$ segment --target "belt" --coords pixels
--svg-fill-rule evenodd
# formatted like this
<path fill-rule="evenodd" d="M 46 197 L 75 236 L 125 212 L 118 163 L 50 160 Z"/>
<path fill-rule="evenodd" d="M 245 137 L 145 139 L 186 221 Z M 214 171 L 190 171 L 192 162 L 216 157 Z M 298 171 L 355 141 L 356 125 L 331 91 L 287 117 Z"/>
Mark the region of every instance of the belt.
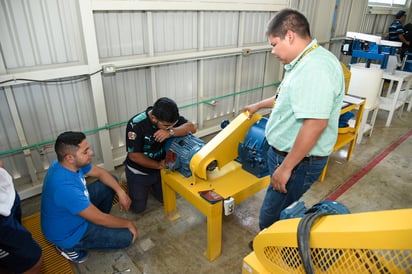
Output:
<path fill-rule="evenodd" d="M 307 156 L 302 159 L 302 161 L 306 161 L 311 159 L 312 160 L 322 160 L 328 157 L 329 156 Z M 272 146 L 271 145 L 272 150 L 278 154 L 284 157 L 286 157 L 288 154 L 288 152 L 280 151 L 274 147 Z"/>

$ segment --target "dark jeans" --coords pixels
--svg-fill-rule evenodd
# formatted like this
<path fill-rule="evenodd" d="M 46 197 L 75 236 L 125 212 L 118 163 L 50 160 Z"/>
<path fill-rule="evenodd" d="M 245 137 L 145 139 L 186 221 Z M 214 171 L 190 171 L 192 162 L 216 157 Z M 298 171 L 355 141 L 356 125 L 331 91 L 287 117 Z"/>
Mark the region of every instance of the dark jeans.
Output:
<path fill-rule="evenodd" d="M 72 249 L 75 251 L 93 249 L 119 249 L 127 247 L 132 243 L 133 235 L 127 228 L 110 228 L 90 223 L 89 222 L 86 232 L 80 241 Z M 114 191 L 109 187 L 97 180 L 87 186 L 92 204 L 96 206 L 100 210 L 105 213 L 109 213 L 112 207 L 112 203 L 115 195 Z"/>
<path fill-rule="evenodd" d="M 3 268 L 14 273 L 22 273 L 33 267 L 39 260 L 42 254 L 42 250 L 38 243 L 33 239 L 31 234 L 21 223 L 21 216 L 22 218 L 21 209 L 20 198 L 17 192 L 16 193 L 15 202 L 8 217 L 0 215 L 0 274 Z"/>
<path fill-rule="evenodd" d="M 281 211 L 291 204 L 299 199 L 311 186 L 319 177 L 327 161 L 327 157 L 320 159 L 316 159 L 310 158 L 302 160 L 293 170 L 290 178 L 286 186 L 287 193 L 281 193 L 273 189 L 271 184 L 268 188 L 261 207 L 259 221 L 259 226 L 261 230 L 270 226 L 279 219 Z M 269 172 L 270 176 L 274 173 L 275 169 L 282 163 L 285 157 L 280 155 L 270 148 L 268 151 L 268 158 Z"/>
<path fill-rule="evenodd" d="M 152 192 L 153 196 L 159 201 L 163 204 L 163 196 L 160 171 L 146 175 L 135 174 L 129 170 L 126 165 L 125 170 L 127 180 L 128 190 L 129 195 L 132 201 L 131 208 L 132 212 L 138 213 L 142 212 L 146 209 L 148 196 L 149 192 Z"/>

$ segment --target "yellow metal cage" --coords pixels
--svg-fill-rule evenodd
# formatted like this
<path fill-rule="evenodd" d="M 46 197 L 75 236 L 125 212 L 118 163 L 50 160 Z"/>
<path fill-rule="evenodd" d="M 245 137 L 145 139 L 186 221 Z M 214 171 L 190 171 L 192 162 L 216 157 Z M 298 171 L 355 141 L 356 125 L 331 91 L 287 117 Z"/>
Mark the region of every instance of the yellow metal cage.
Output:
<path fill-rule="evenodd" d="M 351 214 L 325 216 L 316 221 L 310 233 L 310 253 L 315 273 L 412 273 L 412 209 L 393 210 Z M 259 233 L 254 240 L 254 251 L 244 258 L 243 262 L 242 273 L 306 273 L 298 250 L 297 229 L 300 218 L 279 221 Z"/>

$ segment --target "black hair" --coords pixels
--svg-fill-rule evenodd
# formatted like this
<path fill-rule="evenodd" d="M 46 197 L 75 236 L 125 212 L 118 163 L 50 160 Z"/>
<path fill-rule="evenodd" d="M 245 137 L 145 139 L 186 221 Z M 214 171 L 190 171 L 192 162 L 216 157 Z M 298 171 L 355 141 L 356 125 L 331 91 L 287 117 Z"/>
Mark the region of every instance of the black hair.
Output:
<path fill-rule="evenodd" d="M 171 99 L 166 97 L 162 97 L 157 100 L 154 104 L 152 109 L 152 113 L 159 121 L 163 122 L 172 123 L 176 122 L 179 118 L 179 111 L 176 103 Z"/>
<path fill-rule="evenodd" d="M 74 153 L 77 151 L 79 145 L 82 141 L 86 139 L 86 135 L 82 132 L 78 132 L 69 131 L 62 133 L 57 137 L 55 144 L 55 151 L 57 155 L 58 162 L 62 162 L 64 158 L 67 154 Z"/>
<path fill-rule="evenodd" d="M 397 20 L 398 19 L 399 19 L 406 15 L 406 12 L 403 10 L 401 10 L 397 12 L 395 16 Z"/>
<path fill-rule="evenodd" d="M 299 36 L 305 38 L 310 36 L 310 28 L 309 23 L 304 15 L 297 11 L 292 9 L 283 9 L 276 14 L 269 22 L 267 27 L 266 36 L 270 36 L 277 37 L 284 39 L 288 30 L 295 32 Z"/>

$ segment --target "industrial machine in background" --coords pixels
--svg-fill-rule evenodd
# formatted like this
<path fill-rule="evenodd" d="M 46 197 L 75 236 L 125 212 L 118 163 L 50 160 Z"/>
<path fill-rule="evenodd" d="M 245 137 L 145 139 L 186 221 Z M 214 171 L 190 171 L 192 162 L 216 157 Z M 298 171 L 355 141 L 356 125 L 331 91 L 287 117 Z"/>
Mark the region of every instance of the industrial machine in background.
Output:
<path fill-rule="evenodd" d="M 379 36 L 361 33 L 351 32 L 347 32 L 347 37 L 342 44 L 341 51 L 343 55 L 352 56 L 350 63 L 353 64 L 358 62 L 363 59 L 365 63 L 365 67 L 369 68 L 372 62 L 379 64 L 381 69 L 384 69 L 389 72 L 402 65 L 398 52 L 402 45 L 401 42 L 390 41 L 381 39 Z"/>
<path fill-rule="evenodd" d="M 348 96 L 349 95 L 365 98 L 365 104 L 356 138 L 356 143 L 360 144 L 365 133 L 372 134 L 377 115 L 380 108 L 380 97 L 383 87 L 384 82 L 382 80 L 384 75 L 391 75 L 400 74 L 397 70 L 403 68 L 399 51 L 403 43 L 398 42 L 383 40 L 378 36 L 360 33 L 348 32 L 347 39 L 343 42 L 341 51 L 343 55 L 351 56 L 350 65 L 350 69 L 351 77 L 349 82 L 346 86 Z M 349 116 L 349 112 L 339 118 L 339 133 L 356 126 L 356 120 Z M 344 124 L 350 125 L 345 129 Z"/>

